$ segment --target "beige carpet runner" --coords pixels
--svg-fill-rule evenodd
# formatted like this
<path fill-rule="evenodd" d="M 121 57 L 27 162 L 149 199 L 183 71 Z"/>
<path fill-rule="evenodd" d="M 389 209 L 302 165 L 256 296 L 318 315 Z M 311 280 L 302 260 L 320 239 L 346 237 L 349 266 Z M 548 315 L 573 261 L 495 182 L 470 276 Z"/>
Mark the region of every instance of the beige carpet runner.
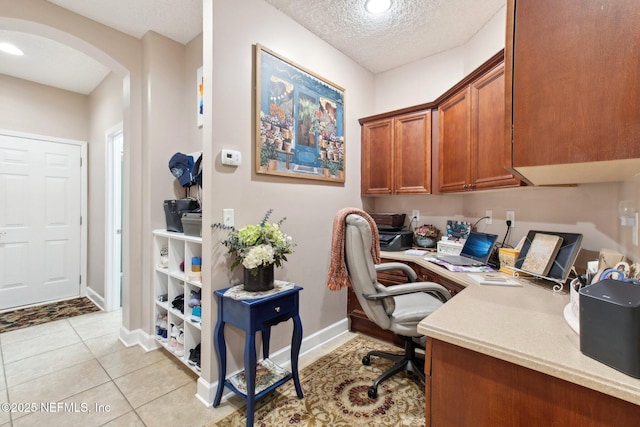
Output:
<path fill-rule="evenodd" d="M 378 398 L 375 400 L 368 398 L 367 391 L 376 377 L 391 366 L 391 362 L 380 358 L 373 358 L 370 366 L 364 366 L 361 361 L 363 356 L 370 350 L 383 350 L 401 353 L 402 349 L 359 335 L 334 351 L 320 359 L 300 372 L 301 383 L 304 394 L 303 400 L 298 400 L 292 380 L 256 403 L 254 426 L 350 426 L 425 426 L 425 406 L 424 385 L 407 373 L 399 374 L 384 382 L 378 389 Z M 243 426 L 246 422 L 244 407 L 211 426 Z"/>

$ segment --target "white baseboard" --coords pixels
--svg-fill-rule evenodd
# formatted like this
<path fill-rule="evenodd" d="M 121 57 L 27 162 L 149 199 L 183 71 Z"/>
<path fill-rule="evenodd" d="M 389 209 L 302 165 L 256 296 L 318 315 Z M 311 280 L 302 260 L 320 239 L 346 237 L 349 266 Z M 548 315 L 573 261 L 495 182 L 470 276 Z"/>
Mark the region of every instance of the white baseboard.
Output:
<path fill-rule="evenodd" d="M 216 391 L 217 391 L 218 382 L 213 383 L 209 383 L 201 377 L 199 377 L 197 383 L 197 391 L 195 397 L 204 405 L 208 407 L 212 406 Z"/>
<path fill-rule="evenodd" d="M 345 318 L 303 339 L 299 356 L 302 356 L 320 346 L 324 346 L 344 333 L 348 332 L 348 319 Z M 269 355 L 269 358 L 277 364 L 284 367 L 290 367 L 290 356 L 291 346 L 287 346 Z"/>
<path fill-rule="evenodd" d="M 101 310 L 106 311 L 105 306 L 105 302 L 104 298 L 97 293 L 91 288 L 87 287 L 86 290 L 86 295 L 92 302 L 98 306 Z"/>
<path fill-rule="evenodd" d="M 324 346 L 348 331 L 348 319 L 343 319 L 303 339 L 299 357 L 300 357 L 320 346 Z M 217 382 L 210 384 L 200 378 L 198 382 L 198 391 L 196 396 L 201 402 L 207 406 L 212 406 L 218 384 Z M 290 358 L 291 346 L 287 346 L 269 355 L 269 359 L 278 365 L 286 369 L 290 367 Z M 233 395 L 233 393 L 227 389 L 221 400 L 222 401 Z M 226 374 L 228 378 L 241 370 L 234 372 Z"/>
<path fill-rule="evenodd" d="M 348 331 L 348 319 L 343 319 L 303 339 L 301 346 L 300 357 L 320 346 L 326 345 Z M 153 335 L 152 336 L 139 329 L 131 331 L 121 326 L 120 333 L 120 340 L 126 347 L 130 347 L 134 345 L 139 345 L 146 351 L 151 351 L 161 347 Z M 195 397 L 204 405 L 209 407 L 212 406 L 216 391 L 218 386 L 218 382 L 209 383 L 201 377 L 197 380 L 197 391 Z M 290 367 L 290 357 L 291 345 L 270 354 L 270 359 L 280 366 L 286 367 Z M 232 395 L 230 391 L 223 396 L 223 400 Z M 235 374 L 235 372 L 227 374 L 229 376 Z"/>
<path fill-rule="evenodd" d="M 123 326 L 120 329 L 120 334 L 119 338 L 122 343 L 127 347 L 138 345 L 143 348 L 146 352 L 155 350 L 161 347 L 155 338 L 155 337 L 148 334 L 141 329 L 137 329 L 133 331 L 130 331 Z"/>

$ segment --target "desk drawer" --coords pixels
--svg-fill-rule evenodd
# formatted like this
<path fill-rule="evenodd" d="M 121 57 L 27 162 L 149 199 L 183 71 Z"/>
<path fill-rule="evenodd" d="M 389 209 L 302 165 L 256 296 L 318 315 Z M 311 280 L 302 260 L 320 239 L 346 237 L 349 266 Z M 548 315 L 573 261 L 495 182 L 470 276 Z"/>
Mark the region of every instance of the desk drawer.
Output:
<path fill-rule="evenodd" d="M 298 302 L 297 293 L 284 298 L 280 298 L 273 301 L 269 301 L 259 305 L 255 311 L 255 319 L 258 323 L 262 323 L 279 318 L 288 314 L 291 315 L 297 311 L 297 306 Z"/>

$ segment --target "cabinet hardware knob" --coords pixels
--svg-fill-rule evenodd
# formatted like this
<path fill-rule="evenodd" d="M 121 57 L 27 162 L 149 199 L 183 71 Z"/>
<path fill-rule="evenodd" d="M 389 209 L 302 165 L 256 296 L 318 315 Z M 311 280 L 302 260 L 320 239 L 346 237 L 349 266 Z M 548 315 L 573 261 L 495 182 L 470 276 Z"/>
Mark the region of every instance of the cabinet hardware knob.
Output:
<path fill-rule="evenodd" d="M 275 307 L 274 309 L 278 314 L 280 312 L 281 308 L 279 307 Z"/>

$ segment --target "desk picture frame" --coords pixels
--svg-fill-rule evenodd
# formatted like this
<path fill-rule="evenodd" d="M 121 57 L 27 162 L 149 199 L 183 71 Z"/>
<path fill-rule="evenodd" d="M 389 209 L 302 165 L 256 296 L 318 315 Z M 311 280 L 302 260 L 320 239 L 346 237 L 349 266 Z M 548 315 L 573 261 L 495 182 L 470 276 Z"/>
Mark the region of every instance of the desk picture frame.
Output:
<path fill-rule="evenodd" d="M 257 44 L 254 46 L 255 62 L 255 167 L 256 173 L 345 183 L 346 146 L 345 136 L 345 89 L 296 64 L 261 45 Z"/>

